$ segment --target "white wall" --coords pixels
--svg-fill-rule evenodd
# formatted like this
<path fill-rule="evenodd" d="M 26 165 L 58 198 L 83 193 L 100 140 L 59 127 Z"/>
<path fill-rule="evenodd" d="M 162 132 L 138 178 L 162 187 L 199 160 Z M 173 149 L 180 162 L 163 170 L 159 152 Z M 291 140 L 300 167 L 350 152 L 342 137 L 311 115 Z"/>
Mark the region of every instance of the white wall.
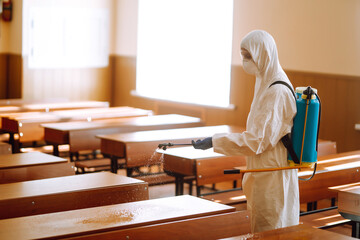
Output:
<path fill-rule="evenodd" d="M 360 76 L 360 67 L 358 67 L 360 60 L 360 1 L 356 0 L 270 0 L 234 0 L 234 29 L 233 64 L 240 65 L 239 46 L 241 39 L 250 31 L 256 29 L 264 29 L 273 35 L 278 46 L 280 62 L 285 69 L 303 71 Z M 136 56 L 137 20 L 137 0 L 116 0 L 117 6 L 115 48 L 115 54 L 125 56 Z"/>
<path fill-rule="evenodd" d="M 116 4 L 115 8 L 116 8 L 115 24 L 116 28 L 115 35 L 115 44 L 114 53 L 118 55 L 125 56 L 136 56 L 137 46 L 137 30 L 138 4 L 138 0 L 115 0 Z"/>
<path fill-rule="evenodd" d="M 353 75 L 360 76 L 360 70 L 359 66 L 360 58 L 360 1 L 356 0 L 304 0 L 300 1 L 294 0 L 254 0 L 250 1 L 246 0 L 235 0 L 234 43 L 234 49 L 233 64 L 240 64 L 240 58 L 238 54 L 239 44 L 242 38 L 248 32 L 254 29 L 263 29 L 269 32 L 273 35 L 278 46 L 280 62 L 285 69 L 336 74 Z"/>

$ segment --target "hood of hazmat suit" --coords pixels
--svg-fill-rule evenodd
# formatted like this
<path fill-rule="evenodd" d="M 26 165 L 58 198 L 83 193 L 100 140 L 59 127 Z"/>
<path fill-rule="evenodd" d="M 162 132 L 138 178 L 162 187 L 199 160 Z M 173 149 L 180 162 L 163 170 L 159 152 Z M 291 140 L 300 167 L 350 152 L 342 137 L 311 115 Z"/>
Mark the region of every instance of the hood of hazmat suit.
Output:
<path fill-rule="evenodd" d="M 218 134 L 213 136 L 214 151 L 227 155 L 247 155 L 247 169 L 258 169 L 282 167 L 288 166 L 287 159 L 287 151 L 280 139 L 285 135 L 291 132 L 294 117 L 296 113 L 296 104 L 290 90 L 282 84 L 276 84 L 269 88 L 274 81 L 283 81 L 292 85 L 280 65 L 275 42 L 271 35 L 264 31 L 256 30 L 247 34 L 241 42 L 241 48 L 245 49 L 250 53 L 257 68 L 255 72 L 256 78 L 254 95 L 247 121 L 246 131 L 242 133 Z M 247 200 L 247 205 L 252 215 L 251 219 L 252 231 L 257 232 L 290 226 L 299 224 L 299 193 L 297 169 L 277 171 L 246 173 L 243 179 L 243 187 Z"/>

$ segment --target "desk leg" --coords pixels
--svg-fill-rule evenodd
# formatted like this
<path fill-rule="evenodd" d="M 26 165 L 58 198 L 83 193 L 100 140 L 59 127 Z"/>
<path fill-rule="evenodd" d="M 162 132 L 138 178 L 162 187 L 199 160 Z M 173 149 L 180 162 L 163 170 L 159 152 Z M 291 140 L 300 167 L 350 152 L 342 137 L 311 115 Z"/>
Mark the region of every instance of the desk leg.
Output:
<path fill-rule="evenodd" d="M 183 195 L 184 191 L 184 177 L 182 176 L 175 176 L 175 192 L 176 196 Z"/>
<path fill-rule="evenodd" d="M 317 201 L 313 202 L 311 202 L 307 203 L 307 211 L 310 211 L 317 210 Z"/>
<path fill-rule="evenodd" d="M 337 206 L 336 205 L 336 198 L 331 198 L 331 207 Z"/>
<path fill-rule="evenodd" d="M 133 168 L 127 167 L 126 168 L 126 173 L 127 177 L 131 177 L 133 173 Z"/>
<path fill-rule="evenodd" d="M 9 139 L 9 144 L 13 145 L 12 146 L 12 153 L 20 153 L 20 143 L 19 139 L 15 139 L 15 133 L 11 133 L 10 131 L 9 136 L 10 134 Z"/>
<path fill-rule="evenodd" d="M 59 156 L 59 145 L 55 144 L 53 144 L 53 155 L 55 156 Z"/>
<path fill-rule="evenodd" d="M 351 220 L 352 228 L 352 237 L 357 238 L 359 239 L 360 237 L 360 222 L 352 221 Z"/>
<path fill-rule="evenodd" d="M 116 175 L 118 168 L 118 161 L 117 157 L 113 156 L 110 157 L 111 161 L 111 172 L 115 173 Z"/>

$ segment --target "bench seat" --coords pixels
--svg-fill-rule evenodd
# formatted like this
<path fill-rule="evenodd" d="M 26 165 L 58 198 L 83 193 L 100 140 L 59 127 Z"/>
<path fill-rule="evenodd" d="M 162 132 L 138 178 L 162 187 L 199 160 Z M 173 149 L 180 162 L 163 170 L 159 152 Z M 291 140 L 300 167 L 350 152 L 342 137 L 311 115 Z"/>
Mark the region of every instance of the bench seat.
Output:
<path fill-rule="evenodd" d="M 300 216 L 300 222 L 317 228 L 327 228 L 336 226 L 342 224 L 348 223 L 351 221 L 349 220 L 344 218 L 339 214 L 338 209 L 333 209 L 329 210 L 321 211 Z"/>

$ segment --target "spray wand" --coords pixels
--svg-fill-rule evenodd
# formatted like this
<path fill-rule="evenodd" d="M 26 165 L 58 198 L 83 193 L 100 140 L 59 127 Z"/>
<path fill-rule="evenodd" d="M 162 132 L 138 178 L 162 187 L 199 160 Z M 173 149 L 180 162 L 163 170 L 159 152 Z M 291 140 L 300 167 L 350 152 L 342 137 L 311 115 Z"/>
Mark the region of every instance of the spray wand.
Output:
<path fill-rule="evenodd" d="M 163 144 L 159 144 L 158 147 L 159 148 L 165 150 L 169 147 L 178 146 L 189 146 L 193 144 L 189 143 L 183 143 L 179 144 L 169 143 L 161 143 Z"/>

